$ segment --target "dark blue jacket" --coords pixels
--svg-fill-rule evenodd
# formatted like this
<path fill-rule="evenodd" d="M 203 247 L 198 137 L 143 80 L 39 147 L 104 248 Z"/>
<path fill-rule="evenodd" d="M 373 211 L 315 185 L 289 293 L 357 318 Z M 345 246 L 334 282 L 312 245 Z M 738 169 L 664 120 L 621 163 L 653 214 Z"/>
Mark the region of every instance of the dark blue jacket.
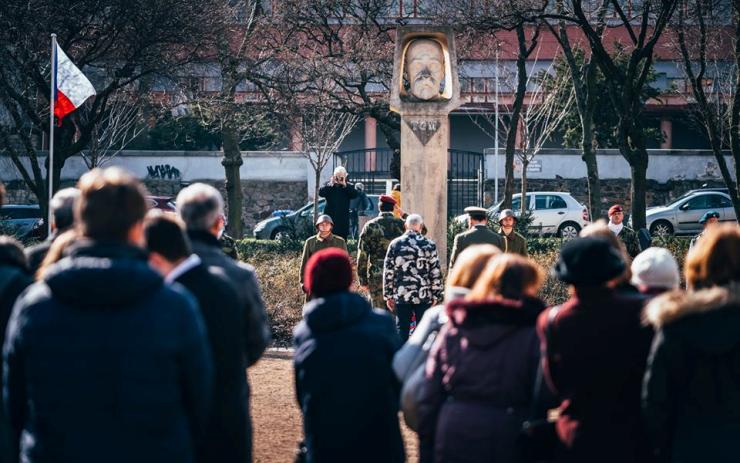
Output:
<path fill-rule="evenodd" d="M 404 461 L 404 452 L 398 417 L 399 386 L 391 367 L 393 356 L 401 344 L 393 320 L 385 311 L 373 310 L 365 299 L 355 293 L 343 292 L 309 302 L 304 308 L 304 319 L 297 327 L 294 334 L 296 347 L 294 358 L 297 397 L 303 414 L 305 441 L 308 452 L 308 462 L 396 463 Z"/>
<path fill-rule="evenodd" d="M 194 299 L 184 289 L 165 286 L 161 277 L 149 268 L 142 250 L 125 245 L 84 242 L 72 246 L 69 256 L 50 268 L 44 281 L 33 284 L 14 307 L 4 350 L 5 374 L 4 397 L 14 435 L 24 462 L 192 462 L 194 458 L 194 441 L 207 416 L 211 385 L 212 365 L 204 326 Z"/>

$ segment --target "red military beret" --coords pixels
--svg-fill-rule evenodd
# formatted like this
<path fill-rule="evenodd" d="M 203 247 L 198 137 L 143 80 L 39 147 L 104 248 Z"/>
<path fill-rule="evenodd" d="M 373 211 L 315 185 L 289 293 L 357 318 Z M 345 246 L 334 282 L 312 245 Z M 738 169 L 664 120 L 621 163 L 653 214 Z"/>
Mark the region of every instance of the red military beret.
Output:
<path fill-rule="evenodd" d="M 608 211 L 608 215 L 610 216 L 617 212 L 623 212 L 623 209 L 621 205 L 612 205 Z"/>
<path fill-rule="evenodd" d="M 392 196 L 388 195 L 380 195 L 379 197 L 379 201 L 383 203 L 384 203 L 396 206 L 397 202 Z"/>

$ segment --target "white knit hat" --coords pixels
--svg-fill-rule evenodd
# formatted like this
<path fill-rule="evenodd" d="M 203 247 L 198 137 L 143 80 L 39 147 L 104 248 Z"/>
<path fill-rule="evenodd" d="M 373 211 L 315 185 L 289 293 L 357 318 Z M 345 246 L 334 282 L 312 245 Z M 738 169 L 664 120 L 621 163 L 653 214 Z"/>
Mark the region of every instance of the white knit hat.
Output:
<path fill-rule="evenodd" d="M 632 277 L 631 282 L 635 285 L 644 286 L 650 288 L 662 288 L 673 289 L 678 287 L 680 283 L 680 277 L 678 265 L 675 259 L 669 251 L 663 248 L 657 247 L 650 247 L 635 257 L 631 265 Z"/>

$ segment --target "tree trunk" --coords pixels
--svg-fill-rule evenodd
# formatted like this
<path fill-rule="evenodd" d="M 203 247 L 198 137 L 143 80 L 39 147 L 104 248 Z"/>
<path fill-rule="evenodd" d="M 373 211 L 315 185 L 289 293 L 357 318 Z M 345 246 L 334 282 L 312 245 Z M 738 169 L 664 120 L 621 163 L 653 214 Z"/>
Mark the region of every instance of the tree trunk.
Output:
<path fill-rule="evenodd" d="M 505 158 L 505 177 L 504 196 L 502 209 L 511 207 L 514 190 L 514 161 L 516 145 L 516 140 L 521 111 L 527 87 L 527 78 L 526 59 L 529 53 L 527 51 L 526 38 L 523 24 L 516 27 L 519 50 L 517 57 L 517 86 L 509 124 L 509 128 L 506 141 Z"/>
<path fill-rule="evenodd" d="M 525 159 L 522 159 L 521 189 L 521 205 L 520 210 L 522 218 L 526 215 L 527 211 L 528 201 L 526 201 L 527 183 L 527 168 L 529 164 L 529 160 Z"/>
<path fill-rule="evenodd" d="M 647 182 L 646 175 L 648 164 L 648 156 L 646 148 L 642 147 L 641 149 L 633 150 L 631 155 L 632 161 L 630 164 L 632 185 L 631 190 L 631 210 L 632 226 L 635 231 L 646 227 L 646 200 Z"/>
<path fill-rule="evenodd" d="M 239 137 L 235 128 L 226 126 L 221 131 L 223 143 L 222 147 L 224 155 L 222 163 L 225 169 L 225 173 L 226 181 L 225 186 L 227 199 L 228 213 L 228 222 L 227 231 L 229 235 L 237 239 L 241 239 L 243 230 L 242 217 L 242 194 L 240 176 L 240 168 L 243 163 L 239 146 Z"/>
<path fill-rule="evenodd" d="M 318 211 L 319 193 L 320 185 L 321 169 L 319 168 L 315 170 L 315 181 L 314 192 L 313 215 L 313 221 L 312 225 L 316 223 L 318 219 Z"/>

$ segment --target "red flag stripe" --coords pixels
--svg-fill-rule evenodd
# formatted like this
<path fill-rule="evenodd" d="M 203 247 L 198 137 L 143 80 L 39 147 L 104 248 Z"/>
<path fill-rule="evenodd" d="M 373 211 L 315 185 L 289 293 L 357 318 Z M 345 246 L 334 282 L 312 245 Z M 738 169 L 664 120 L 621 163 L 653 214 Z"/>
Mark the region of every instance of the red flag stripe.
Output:
<path fill-rule="evenodd" d="M 76 109 L 73 103 L 69 99 L 61 90 L 57 89 L 57 98 L 55 103 L 54 114 L 58 120 L 58 124 L 61 126 L 62 119 L 68 114 L 72 112 Z"/>

